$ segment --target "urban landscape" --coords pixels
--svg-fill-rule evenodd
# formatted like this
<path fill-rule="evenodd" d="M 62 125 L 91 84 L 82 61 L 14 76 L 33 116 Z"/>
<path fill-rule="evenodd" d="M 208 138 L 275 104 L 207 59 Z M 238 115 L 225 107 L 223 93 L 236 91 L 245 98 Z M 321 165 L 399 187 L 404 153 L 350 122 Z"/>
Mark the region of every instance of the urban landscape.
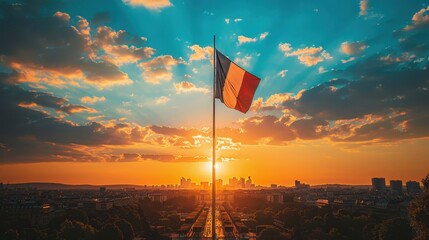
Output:
<path fill-rule="evenodd" d="M 429 174 L 423 181 L 423 185 L 415 181 L 390 180 L 386 185 L 386 178 L 371 178 L 371 185 L 353 186 L 331 184 L 327 185 L 311 186 L 296 180 L 295 186 L 287 187 L 274 184 L 270 186 L 259 186 L 254 184 L 251 178 L 230 178 L 227 184 L 223 184 L 221 179 L 217 180 L 216 217 L 211 216 L 211 195 L 209 189 L 212 185 L 204 181 L 198 184 L 182 177 L 179 184 L 155 186 L 79 186 L 43 183 L 13 184 L 2 184 L 0 189 L 1 233 L 2 239 L 169 239 L 177 240 L 186 239 L 211 239 L 211 222 L 215 221 L 217 239 L 366 239 L 411 239 L 417 232 L 409 226 L 410 221 L 420 221 L 409 213 L 414 201 L 428 195 Z M 428 218 L 427 211 L 418 214 L 427 214 L 423 220 Z"/>

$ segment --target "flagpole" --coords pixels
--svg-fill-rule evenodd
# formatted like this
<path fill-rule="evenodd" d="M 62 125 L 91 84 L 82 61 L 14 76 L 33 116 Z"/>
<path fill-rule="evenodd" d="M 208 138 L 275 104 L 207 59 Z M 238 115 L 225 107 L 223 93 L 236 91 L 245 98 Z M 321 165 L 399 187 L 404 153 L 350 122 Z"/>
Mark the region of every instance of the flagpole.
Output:
<path fill-rule="evenodd" d="M 215 216 L 216 208 L 216 173 L 215 169 L 216 165 L 216 149 L 215 118 L 215 93 L 216 83 L 215 85 L 216 77 L 216 45 L 215 34 L 213 37 L 213 92 L 213 101 L 212 105 L 213 115 L 212 121 L 213 119 L 213 128 L 212 145 L 213 143 L 212 150 L 212 240 L 216 240 L 216 221 Z"/>

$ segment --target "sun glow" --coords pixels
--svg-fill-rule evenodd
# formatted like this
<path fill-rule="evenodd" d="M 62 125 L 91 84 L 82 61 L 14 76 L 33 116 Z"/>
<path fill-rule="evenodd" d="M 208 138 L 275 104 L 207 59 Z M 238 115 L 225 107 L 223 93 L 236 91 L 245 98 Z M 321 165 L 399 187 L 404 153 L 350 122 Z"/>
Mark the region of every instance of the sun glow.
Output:
<path fill-rule="evenodd" d="M 205 168 L 209 173 L 211 173 L 212 169 L 212 163 L 213 162 L 209 161 L 207 163 L 206 161 Z M 217 162 L 215 165 L 216 172 L 219 172 L 221 168 L 221 163 Z"/>

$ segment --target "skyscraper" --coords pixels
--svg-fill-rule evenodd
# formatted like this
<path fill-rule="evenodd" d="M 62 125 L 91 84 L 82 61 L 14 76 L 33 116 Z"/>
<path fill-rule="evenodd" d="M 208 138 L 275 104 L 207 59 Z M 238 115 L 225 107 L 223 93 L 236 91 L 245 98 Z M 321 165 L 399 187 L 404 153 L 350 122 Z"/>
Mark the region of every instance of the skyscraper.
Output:
<path fill-rule="evenodd" d="M 250 176 L 249 176 L 245 183 L 245 187 L 248 188 L 252 188 L 252 180 Z"/>
<path fill-rule="evenodd" d="M 378 192 L 382 191 L 386 191 L 386 189 L 385 178 L 372 178 L 372 190 L 374 191 L 378 191 Z"/>
<path fill-rule="evenodd" d="M 391 180 L 390 183 L 390 190 L 393 195 L 402 195 L 403 193 L 403 191 L 402 180 Z"/>

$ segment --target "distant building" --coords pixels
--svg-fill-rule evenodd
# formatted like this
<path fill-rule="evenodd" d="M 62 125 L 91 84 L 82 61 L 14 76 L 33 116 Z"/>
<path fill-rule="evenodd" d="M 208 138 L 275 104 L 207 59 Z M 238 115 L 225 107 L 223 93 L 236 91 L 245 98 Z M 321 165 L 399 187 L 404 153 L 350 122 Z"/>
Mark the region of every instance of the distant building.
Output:
<path fill-rule="evenodd" d="M 271 193 L 267 195 L 267 201 L 273 203 L 279 203 L 283 204 L 284 203 L 283 196 L 281 193 Z"/>
<path fill-rule="evenodd" d="M 201 182 L 200 184 L 202 189 L 208 189 L 209 187 L 209 182 Z"/>
<path fill-rule="evenodd" d="M 309 189 L 310 187 L 310 185 L 308 184 L 302 183 L 298 180 L 295 180 L 295 189 Z"/>
<path fill-rule="evenodd" d="M 241 188 L 245 188 L 245 179 L 241 177 L 239 181 L 239 186 L 237 187 Z"/>
<path fill-rule="evenodd" d="M 278 187 L 277 184 L 271 184 L 270 186 L 271 188 L 276 189 Z"/>
<path fill-rule="evenodd" d="M 99 191 L 100 196 L 104 196 L 106 192 L 106 187 L 101 187 L 100 186 Z"/>
<path fill-rule="evenodd" d="M 186 180 L 183 176 L 180 181 L 180 186 L 181 188 L 185 188 L 186 184 Z"/>
<path fill-rule="evenodd" d="M 149 199 L 153 202 L 165 202 L 167 199 L 167 195 L 159 193 L 152 193 L 148 194 Z"/>
<path fill-rule="evenodd" d="M 402 180 L 391 180 L 390 183 L 390 188 L 391 194 L 396 195 L 402 195 L 403 193 L 403 191 Z"/>
<path fill-rule="evenodd" d="M 235 177 L 229 179 L 228 186 L 232 188 L 238 188 L 238 182 L 239 182 L 237 178 Z"/>
<path fill-rule="evenodd" d="M 416 195 L 422 192 L 421 191 L 421 190 L 419 182 L 415 181 L 410 181 L 406 182 L 407 193 L 410 195 Z"/>
<path fill-rule="evenodd" d="M 372 178 L 372 190 L 375 191 L 381 192 L 382 191 L 386 191 L 386 189 L 385 178 Z"/>
<path fill-rule="evenodd" d="M 253 186 L 252 180 L 250 176 L 249 176 L 245 183 L 245 188 L 252 188 Z"/>
<path fill-rule="evenodd" d="M 221 179 L 217 179 L 216 182 L 216 189 L 221 189 L 223 186 L 223 180 Z"/>

